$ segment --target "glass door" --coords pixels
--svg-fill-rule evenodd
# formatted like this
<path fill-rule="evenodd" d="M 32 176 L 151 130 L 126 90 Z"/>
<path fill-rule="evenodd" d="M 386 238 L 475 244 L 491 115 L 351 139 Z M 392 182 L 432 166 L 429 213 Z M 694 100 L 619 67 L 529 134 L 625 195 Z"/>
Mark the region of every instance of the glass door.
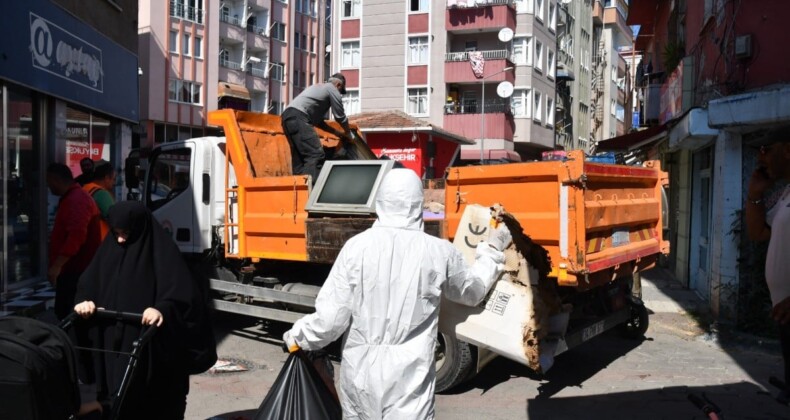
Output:
<path fill-rule="evenodd" d="M 40 197 L 43 175 L 41 160 L 43 149 L 40 139 L 34 138 L 34 109 L 32 95 L 28 90 L 7 86 L 2 87 L 3 95 L 2 123 L 3 129 L 2 171 L 6 181 L 4 187 L 3 202 L 3 290 L 7 291 L 26 284 L 30 280 L 43 278 L 43 267 L 45 267 L 46 243 L 41 243 L 42 217 L 46 213 L 42 208 Z"/>

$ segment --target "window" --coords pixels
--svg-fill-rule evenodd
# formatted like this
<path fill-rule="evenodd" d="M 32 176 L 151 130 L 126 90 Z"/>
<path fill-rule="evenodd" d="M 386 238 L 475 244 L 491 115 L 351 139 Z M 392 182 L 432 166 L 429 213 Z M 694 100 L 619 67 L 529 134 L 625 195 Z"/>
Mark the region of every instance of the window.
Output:
<path fill-rule="evenodd" d="M 409 88 L 408 91 L 408 105 L 407 113 L 414 115 L 422 115 L 428 113 L 428 103 L 427 88 Z"/>
<path fill-rule="evenodd" d="M 293 78 L 292 82 L 294 86 L 300 86 L 299 80 L 299 72 L 298 70 L 294 70 L 293 73 Z"/>
<path fill-rule="evenodd" d="M 541 21 L 545 20 L 544 19 L 544 0 L 535 0 L 535 6 L 534 11 L 535 17 Z"/>
<path fill-rule="evenodd" d="M 360 105 L 359 90 L 347 90 L 347 93 L 343 96 L 342 100 L 344 108 L 346 115 L 352 115 L 360 113 Z"/>
<path fill-rule="evenodd" d="M 295 32 L 294 35 L 294 48 L 297 49 L 301 49 L 301 39 L 300 34 L 299 32 Z"/>
<path fill-rule="evenodd" d="M 190 55 L 190 48 L 191 44 L 190 39 L 190 34 L 186 33 L 183 35 L 182 50 L 183 55 L 188 56 Z"/>
<path fill-rule="evenodd" d="M 315 44 L 316 38 L 315 36 L 311 36 L 310 40 L 309 49 L 310 53 L 315 52 Z"/>
<path fill-rule="evenodd" d="M 171 79 L 169 83 L 168 95 L 170 101 L 186 103 L 199 105 L 202 104 L 201 96 L 201 91 L 202 85 L 198 83 L 176 79 Z"/>
<path fill-rule="evenodd" d="M 202 52 L 202 38 L 200 37 L 194 37 L 194 56 L 197 58 L 201 58 L 203 57 Z"/>
<path fill-rule="evenodd" d="M 555 4 L 551 3 L 549 4 L 548 15 L 548 26 L 550 30 L 555 31 L 556 29 L 556 8 Z"/>
<path fill-rule="evenodd" d="M 271 67 L 270 74 L 271 79 L 282 82 L 283 80 L 284 82 L 284 64 L 282 63 L 272 63 Z"/>
<path fill-rule="evenodd" d="M 410 0 L 410 11 L 413 12 L 428 12 L 429 4 L 428 0 Z"/>
<path fill-rule="evenodd" d="M 409 41 L 408 64 L 427 64 L 429 55 L 428 54 L 429 48 L 427 35 L 420 37 L 410 37 Z"/>
<path fill-rule="evenodd" d="M 513 113 L 514 117 L 524 117 L 529 118 L 531 115 L 531 104 L 530 89 L 515 89 L 513 94 L 511 97 L 511 106 Z"/>
<path fill-rule="evenodd" d="M 316 83 L 316 74 L 313 72 L 311 72 L 309 81 L 310 85 L 312 85 Z"/>
<path fill-rule="evenodd" d="M 543 53 L 542 44 L 541 42 L 536 40 L 535 43 L 535 49 L 534 68 L 542 71 L 543 67 Z"/>
<path fill-rule="evenodd" d="M 178 39 L 179 35 L 178 31 L 175 31 L 171 30 L 170 32 L 169 43 L 169 48 L 170 52 L 174 54 L 178 54 L 179 50 L 178 49 Z"/>
<path fill-rule="evenodd" d="M 527 13 L 532 14 L 534 11 L 534 0 L 515 0 L 516 7 L 517 13 Z"/>
<path fill-rule="evenodd" d="M 355 18 L 360 16 L 360 6 L 361 0 L 343 0 L 342 5 L 342 12 L 341 16 L 344 18 Z"/>
<path fill-rule="evenodd" d="M 527 65 L 532 65 L 532 54 L 531 50 L 532 42 L 532 36 L 514 37 L 513 44 L 513 59 L 516 64 Z"/>
<path fill-rule="evenodd" d="M 285 42 L 286 40 L 286 25 L 277 21 L 275 21 L 272 28 L 272 32 L 271 37 L 280 41 Z"/>
<path fill-rule="evenodd" d="M 613 82 L 617 82 L 617 68 L 614 66 L 612 66 L 611 69 L 611 79 Z"/>
<path fill-rule="evenodd" d="M 610 100 L 610 112 L 612 116 L 615 116 L 616 114 L 616 101 L 614 100 Z"/>
<path fill-rule="evenodd" d="M 545 122 L 547 126 L 553 126 L 554 124 L 554 115 L 555 111 L 554 106 L 554 100 L 551 98 L 547 97 L 546 102 L 546 118 Z"/>
<path fill-rule="evenodd" d="M 478 112 L 477 91 L 464 91 L 462 94 L 462 106 L 461 113 L 469 114 Z"/>
<path fill-rule="evenodd" d="M 549 77 L 554 78 L 555 76 L 555 55 L 553 51 L 549 50 L 548 49 L 547 58 L 547 73 Z"/>
<path fill-rule="evenodd" d="M 302 49 L 306 51 L 308 49 L 307 42 L 307 38 L 305 34 L 302 34 L 301 37 L 301 45 Z"/>
<path fill-rule="evenodd" d="M 360 65 L 360 45 L 359 41 L 354 41 L 352 42 L 345 42 L 341 43 L 341 66 L 345 68 L 358 68 Z"/>
<path fill-rule="evenodd" d="M 534 104 L 534 110 L 533 119 L 537 121 L 542 121 L 542 94 L 538 91 L 533 92 Z"/>

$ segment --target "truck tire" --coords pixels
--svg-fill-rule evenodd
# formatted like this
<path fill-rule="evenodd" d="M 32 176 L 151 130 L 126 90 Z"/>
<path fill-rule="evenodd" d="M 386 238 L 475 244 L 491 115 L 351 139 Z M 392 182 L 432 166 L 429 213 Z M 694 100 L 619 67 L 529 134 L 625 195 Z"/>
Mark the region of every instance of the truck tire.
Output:
<path fill-rule="evenodd" d="M 629 304 L 631 311 L 631 316 L 627 321 L 619 326 L 619 330 L 621 335 L 626 338 L 635 339 L 643 338 L 645 333 L 646 333 L 649 325 L 649 315 L 647 309 L 643 303 L 635 303 L 631 302 Z"/>
<path fill-rule="evenodd" d="M 435 353 L 436 383 L 435 392 L 443 392 L 448 390 L 473 377 L 475 372 L 475 360 L 473 346 L 465 342 L 446 334 L 440 332 Z"/>

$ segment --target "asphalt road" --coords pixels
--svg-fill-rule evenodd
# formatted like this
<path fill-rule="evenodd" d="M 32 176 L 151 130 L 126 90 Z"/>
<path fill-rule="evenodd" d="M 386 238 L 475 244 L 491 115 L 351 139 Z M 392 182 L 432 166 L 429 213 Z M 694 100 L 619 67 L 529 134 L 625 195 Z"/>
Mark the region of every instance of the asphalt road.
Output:
<path fill-rule="evenodd" d="M 558 357 L 554 366 L 545 376 L 538 376 L 522 365 L 500 358 L 492 362 L 473 380 L 436 398 L 437 419 L 591 419 L 632 418 L 647 419 L 706 418 L 687 398 L 688 394 L 705 395 L 721 408 L 725 418 L 750 419 L 790 418 L 790 408 L 778 404 L 771 395 L 777 390 L 768 384 L 768 378 L 779 373 L 781 361 L 774 345 L 753 341 L 723 344 L 700 329 L 695 319 L 671 309 L 651 314 L 651 326 L 644 341 L 620 338 L 615 332 L 608 332 Z M 216 321 L 220 358 L 229 362 L 230 369 L 242 367 L 247 370 L 227 373 L 206 373 L 192 377 L 186 415 L 187 419 L 251 419 L 280 370 L 287 356 L 282 352 L 280 337 L 287 326 L 276 323 L 265 323 L 240 316 L 221 314 Z"/>

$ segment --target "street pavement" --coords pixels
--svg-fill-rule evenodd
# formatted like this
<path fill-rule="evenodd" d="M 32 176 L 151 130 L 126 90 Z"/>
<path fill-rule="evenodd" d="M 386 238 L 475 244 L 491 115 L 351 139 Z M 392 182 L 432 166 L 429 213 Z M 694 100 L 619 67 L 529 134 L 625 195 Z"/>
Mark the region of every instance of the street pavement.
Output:
<path fill-rule="evenodd" d="M 487 366 L 471 381 L 436 397 L 436 418 L 441 419 L 678 419 L 708 418 L 687 399 L 689 393 L 706 397 L 720 408 L 724 419 L 790 419 L 790 407 L 780 405 L 773 398 L 777 391 L 768 381 L 770 376 L 780 376 L 782 363 L 777 342 L 741 334 L 722 334 L 706 330 L 704 306 L 695 293 L 684 289 L 661 269 L 654 269 L 643 275 L 643 296 L 650 313 L 650 327 L 644 341 L 620 338 L 615 331 L 609 332 L 559 356 L 553 368 L 542 377 L 519 364 L 500 357 Z M 220 358 L 228 363 L 220 369 L 226 373 L 210 372 L 192 377 L 186 419 L 251 419 L 270 388 L 287 357 L 282 351 L 280 338 L 287 326 L 229 314 L 218 314 L 216 322 Z"/>

